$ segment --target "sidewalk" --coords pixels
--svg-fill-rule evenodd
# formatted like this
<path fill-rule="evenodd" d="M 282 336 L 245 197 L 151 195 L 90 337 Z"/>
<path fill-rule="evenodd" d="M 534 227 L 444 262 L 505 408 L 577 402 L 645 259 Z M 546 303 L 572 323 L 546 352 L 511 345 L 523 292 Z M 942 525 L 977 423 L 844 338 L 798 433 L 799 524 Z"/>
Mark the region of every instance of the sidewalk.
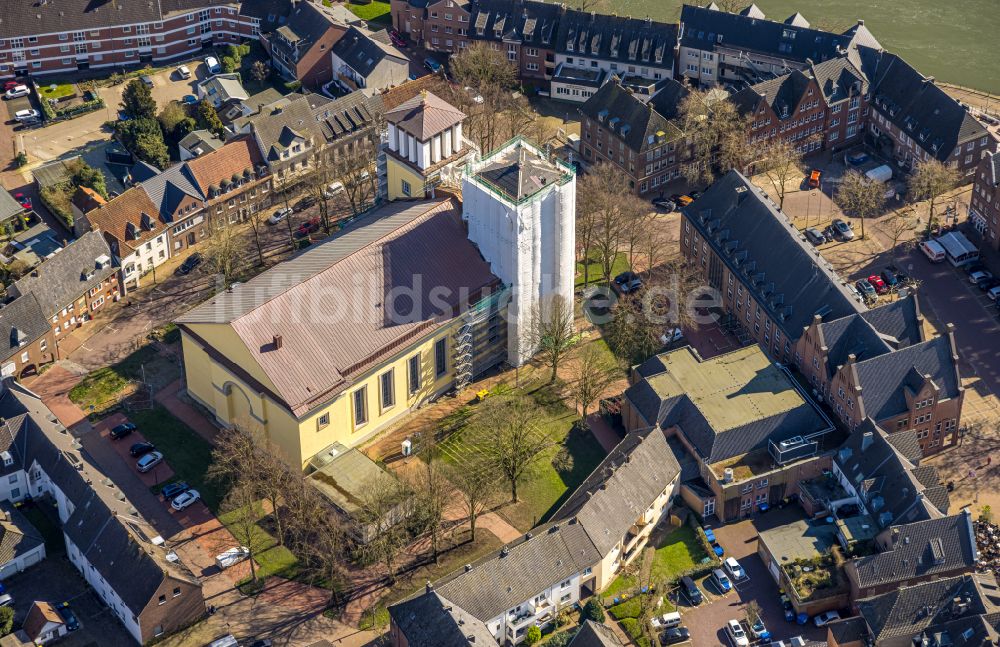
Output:
<path fill-rule="evenodd" d="M 219 429 L 194 407 L 180 399 L 179 394 L 183 389 L 183 380 L 179 378 L 154 394 L 154 400 L 163 406 L 175 416 L 184 422 L 210 443 L 214 445 L 215 438 L 218 433 Z"/>
<path fill-rule="evenodd" d="M 71 372 L 58 363 L 41 375 L 23 381 L 24 386 L 36 393 L 65 427 L 69 429 L 81 425 L 87 425 L 85 431 L 89 431 L 90 426 L 85 413 L 74 403 L 69 399 L 68 394 L 73 387 L 80 382 L 83 376 Z"/>

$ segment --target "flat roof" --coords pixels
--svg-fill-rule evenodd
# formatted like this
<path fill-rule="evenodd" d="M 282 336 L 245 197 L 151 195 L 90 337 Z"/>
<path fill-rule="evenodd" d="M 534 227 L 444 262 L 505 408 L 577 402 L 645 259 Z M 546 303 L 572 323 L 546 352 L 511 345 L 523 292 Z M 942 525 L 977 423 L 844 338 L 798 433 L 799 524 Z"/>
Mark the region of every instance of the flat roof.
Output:
<path fill-rule="evenodd" d="M 391 475 L 358 449 L 352 448 L 335 457 L 308 477 L 309 482 L 336 507 L 348 515 L 352 515 L 358 511 L 366 493 L 373 483 L 386 478 L 393 479 Z"/>
<path fill-rule="evenodd" d="M 869 515 L 859 515 L 843 519 L 839 519 L 835 522 L 837 528 L 849 543 L 866 541 L 874 539 L 880 530 L 878 525 Z"/>
<path fill-rule="evenodd" d="M 667 370 L 646 379 L 662 400 L 686 394 L 697 407 L 716 432 L 722 432 L 808 405 L 783 371 L 773 364 L 758 346 L 753 345 L 707 360 L 700 360 L 691 348 L 687 347 L 659 356 Z"/>
<path fill-rule="evenodd" d="M 802 519 L 759 533 L 759 539 L 765 546 L 773 557 L 783 566 L 798 560 L 809 560 L 826 554 L 837 542 L 835 525 L 831 523 L 816 522 Z"/>

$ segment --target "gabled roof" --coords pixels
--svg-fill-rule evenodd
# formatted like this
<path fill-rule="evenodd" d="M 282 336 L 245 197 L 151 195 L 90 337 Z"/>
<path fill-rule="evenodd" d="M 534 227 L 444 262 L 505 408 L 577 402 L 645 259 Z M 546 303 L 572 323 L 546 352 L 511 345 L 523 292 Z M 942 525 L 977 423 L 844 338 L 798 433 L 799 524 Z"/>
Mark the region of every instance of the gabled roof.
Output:
<path fill-rule="evenodd" d="M 941 161 L 947 161 L 957 145 L 988 135 L 986 128 L 962 105 L 936 85 L 933 78 L 925 77 L 900 57 L 885 51 L 862 47 L 859 51 L 862 69 L 869 78 L 871 86 L 871 105 L 931 156 Z"/>
<path fill-rule="evenodd" d="M 95 230 L 84 234 L 20 279 L 10 288 L 19 296 L 34 294 L 44 315 L 50 316 L 68 305 L 105 280 L 113 276 L 116 271 L 111 262 L 111 252 L 102 234 Z M 98 267 L 98 259 L 107 261 L 104 267 Z"/>
<path fill-rule="evenodd" d="M 567 647 L 623 647 L 622 643 L 610 627 L 600 624 L 588 619 L 580 627 L 576 635 L 570 642 Z"/>
<path fill-rule="evenodd" d="M 540 45 L 550 50 L 555 42 L 561 13 L 560 6 L 554 3 L 516 0 L 481 0 L 468 6 L 470 13 L 468 36 L 473 39 L 496 40 L 498 31 L 504 41 Z"/>
<path fill-rule="evenodd" d="M 282 105 L 274 104 L 262 108 L 260 114 L 249 116 L 247 120 L 256 136 L 262 153 L 269 161 L 277 161 L 277 155 L 287 147 L 289 134 L 294 133 L 306 139 L 311 139 L 320 133 L 313 115 L 314 108 L 307 97 L 300 97 Z"/>
<path fill-rule="evenodd" d="M 34 601 L 31 606 L 21 628 L 32 642 L 40 639 L 42 631 L 50 624 L 61 625 L 65 624 L 62 618 L 52 604 L 44 601 Z"/>
<path fill-rule="evenodd" d="M 350 385 L 354 376 L 367 370 L 401 341 L 429 334 L 456 315 L 456 310 L 470 304 L 459 302 L 462 294 L 475 302 L 484 291 L 498 285 L 498 281 L 465 234 L 457 201 L 447 200 L 391 203 L 367 215 L 359 225 L 347 228 L 321 244 L 261 274 L 235 290 L 219 294 L 177 319 L 180 324 L 223 324 L 229 326 L 278 391 L 273 395 L 298 417 Z M 415 303 L 383 303 L 381 295 L 413 287 Z M 282 347 L 276 350 L 271 342 L 276 335 L 282 337 Z M 422 283 L 414 283 L 414 275 L 422 275 Z M 355 281 L 364 279 L 363 288 Z M 345 310 L 344 303 L 355 304 Z"/>
<path fill-rule="evenodd" d="M 855 566 L 861 588 L 904 582 L 918 578 L 925 578 L 942 573 L 954 574 L 959 570 L 973 571 L 978 560 L 975 535 L 970 512 L 966 509 L 956 515 L 894 526 L 891 531 L 891 546 L 888 550 L 872 555 L 851 560 Z"/>
<path fill-rule="evenodd" d="M 296 45 L 299 60 L 331 29 L 346 30 L 345 15 L 335 10 L 331 7 L 326 7 L 319 3 L 307 2 L 296 2 L 283 25 L 275 30 L 284 38 Z M 272 45 L 284 50 L 284 44 L 280 39 L 276 39 Z"/>
<path fill-rule="evenodd" d="M 186 165 L 182 164 L 176 164 L 150 177 L 136 181 L 155 206 L 159 215 L 164 222 L 172 222 L 177 209 L 182 202 L 189 198 L 202 202 L 204 198 L 195 185 Z"/>
<path fill-rule="evenodd" d="M 0 308 L 0 361 L 19 353 L 20 348 L 27 346 L 50 331 L 50 325 L 48 319 L 49 315 L 43 312 L 34 294 L 28 294 L 17 298 Z"/>
<path fill-rule="evenodd" d="M 381 100 L 378 95 L 370 97 L 361 91 L 356 91 L 315 108 L 312 114 L 320 131 L 327 142 L 334 142 L 342 138 L 349 137 L 363 131 L 367 130 L 377 123 L 378 117 L 381 112 Z"/>
<path fill-rule="evenodd" d="M 189 176 L 203 198 L 209 198 L 210 187 L 219 187 L 232 181 L 235 175 L 242 179 L 256 178 L 258 169 L 263 163 L 258 149 L 248 136 L 229 141 L 219 149 L 185 162 Z"/>
<path fill-rule="evenodd" d="M 559 53 L 584 56 L 628 64 L 673 69 L 675 49 L 678 37 L 678 26 L 673 23 L 656 22 L 652 20 L 605 14 L 599 15 L 592 12 L 569 9 L 560 16 L 556 48 Z"/>
<path fill-rule="evenodd" d="M 353 26 L 332 46 L 332 54 L 337 56 L 362 77 L 368 77 L 385 59 L 391 59 L 399 63 L 406 63 L 409 59 L 401 52 L 392 45 L 384 43 L 374 38 L 372 33 Z"/>
<path fill-rule="evenodd" d="M 133 187 L 99 208 L 88 213 L 87 218 L 92 228 L 101 230 L 119 242 L 119 256 L 124 257 L 150 239 L 164 232 L 163 222 L 158 206 L 151 201 L 148 194 L 140 187 Z M 150 217 L 144 219 L 143 213 Z"/>
<path fill-rule="evenodd" d="M 800 337 L 805 326 L 811 323 L 815 314 L 820 314 L 824 320 L 832 320 L 865 310 L 865 306 L 853 297 L 835 271 L 801 235 L 763 191 L 733 169 L 712 184 L 703 195 L 681 211 L 730 270 L 765 308 L 766 313 L 793 343 Z"/>
<path fill-rule="evenodd" d="M 0 222 L 2 222 L 19 215 L 24 212 L 24 208 L 13 197 L 7 190 L 0 190 Z"/>
<path fill-rule="evenodd" d="M 8 518 L 0 518 L 0 566 L 4 565 L 13 560 L 35 550 L 44 543 L 43 537 L 21 513 L 14 506 L 5 501 L 0 507 L 0 511 Z"/>
<path fill-rule="evenodd" d="M 676 117 L 679 104 L 689 92 L 683 85 L 673 80 L 666 81 L 664 87 L 646 101 L 624 86 L 618 76 L 614 76 L 599 88 L 579 109 L 582 114 L 602 124 L 602 128 L 610 130 L 632 150 L 641 151 L 650 146 L 657 145 L 665 139 L 676 139 L 684 134 L 670 120 Z"/>
<path fill-rule="evenodd" d="M 467 647 L 471 645 L 493 647 L 498 645 L 493 635 L 482 621 L 445 598 L 438 592 L 431 589 L 424 593 L 389 607 L 389 613 L 398 629 L 405 638 L 408 647 Z"/>
<path fill-rule="evenodd" d="M 429 141 L 432 137 L 461 122 L 466 118 L 465 114 L 433 93 L 424 91 L 411 99 L 386 112 L 385 117 L 386 121 L 423 142 Z"/>
<path fill-rule="evenodd" d="M 895 348 L 902 348 L 919 343 L 923 340 L 922 323 L 922 316 L 917 292 L 911 292 L 909 296 L 861 313 L 860 316 L 864 319 Z"/>
<path fill-rule="evenodd" d="M 811 87 L 817 86 L 825 104 L 830 106 L 867 92 L 868 84 L 866 77 L 856 68 L 845 55 L 819 63 L 810 65 L 801 70 L 794 70 L 786 74 L 747 87 L 732 95 L 731 99 L 744 114 L 754 111 L 764 101 L 780 119 L 790 118 Z"/>
<path fill-rule="evenodd" d="M 834 458 L 841 472 L 862 499 L 869 514 L 882 527 L 939 518 L 947 515 L 949 504 L 947 489 L 942 483 L 935 468 L 919 466 L 921 451 L 915 430 L 902 431 L 888 434 L 870 419 L 865 419 L 854 430 Z"/>
<path fill-rule="evenodd" d="M 606 556 L 617 546 L 628 530 L 642 514 L 670 485 L 680 472 L 680 468 L 663 432 L 656 427 L 642 431 L 630 433 L 605 458 L 553 515 L 554 521 L 575 519 L 583 527 L 601 555 Z"/>
<path fill-rule="evenodd" d="M 932 631 L 934 627 L 960 619 L 986 616 L 991 625 L 1000 611 L 997 598 L 996 582 L 990 575 L 964 575 L 936 580 L 910 586 L 904 586 L 880 595 L 856 601 L 859 613 L 866 623 L 871 636 L 877 643 L 896 637 L 914 637 L 925 631 Z"/>
<path fill-rule="evenodd" d="M 906 388 L 914 392 L 920 388 L 928 377 L 940 390 L 939 399 L 956 397 L 961 389 L 957 366 L 957 357 L 953 356 L 954 351 L 950 336 L 944 335 L 899 350 L 858 361 L 855 366 L 865 408 L 865 415 L 879 421 L 907 411 Z"/>
<path fill-rule="evenodd" d="M 424 91 L 430 92 L 439 91 L 447 88 L 447 81 L 436 75 L 428 74 L 403 83 L 395 87 L 383 91 L 380 95 L 383 108 L 386 112 L 391 111 L 405 102 L 419 95 Z"/>
<path fill-rule="evenodd" d="M 818 324 L 828 353 L 827 369 L 832 377 L 837 368 L 847 363 L 850 354 L 859 362 L 922 342 L 921 318 L 917 295 L 912 293 L 906 297 L 870 310 Z"/>

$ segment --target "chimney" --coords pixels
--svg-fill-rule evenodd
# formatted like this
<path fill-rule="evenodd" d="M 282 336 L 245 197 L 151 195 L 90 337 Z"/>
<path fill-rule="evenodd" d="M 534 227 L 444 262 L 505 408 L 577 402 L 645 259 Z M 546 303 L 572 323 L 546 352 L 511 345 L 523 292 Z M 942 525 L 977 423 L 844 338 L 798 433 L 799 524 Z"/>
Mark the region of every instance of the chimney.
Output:
<path fill-rule="evenodd" d="M 857 25 L 860 27 L 865 25 L 865 21 L 862 19 L 858 19 L 857 21 Z"/>
<path fill-rule="evenodd" d="M 862 439 L 861 450 L 863 452 L 867 450 L 871 445 L 873 441 L 873 432 L 865 432 Z"/>
<path fill-rule="evenodd" d="M 425 589 L 426 593 L 430 593 L 433 591 L 433 587 L 432 583 L 428 580 L 425 585 Z"/>
<path fill-rule="evenodd" d="M 273 335 L 273 345 L 275 350 L 281 349 L 283 340 L 281 335 Z"/>

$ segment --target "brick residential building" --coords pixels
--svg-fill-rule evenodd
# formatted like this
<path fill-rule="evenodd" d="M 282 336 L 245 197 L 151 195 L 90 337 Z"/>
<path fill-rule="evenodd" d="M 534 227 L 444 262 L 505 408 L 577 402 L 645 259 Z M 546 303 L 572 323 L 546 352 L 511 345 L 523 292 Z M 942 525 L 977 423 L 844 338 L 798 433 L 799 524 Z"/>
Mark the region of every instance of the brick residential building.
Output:
<path fill-rule="evenodd" d="M 204 48 L 235 43 L 248 38 L 257 38 L 262 26 L 261 18 L 242 14 L 240 2 L 233 0 L 160 0 L 156 2 L 118 2 L 113 5 L 79 0 L 41 3 L 34 0 L 6 0 L 0 9 L 0 79 L 29 74 L 38 75 L 164 63 L 181 57 L 195 55 Z"/>
<path fill-rule="evenodd" d="M 1000 249 L 1000 153 L 992 152 L 984 155 L 975 174 L 969 212 L 971 222 L 993 249 Z"/>
<path fill-rule="evenodd" d="M 792 143 L 803 154 L 819 150 L 837 149 L 852 145 L 860 141 L 864 131 L 863 123 L 868 113 L 867 96 L 868 80 L 846 57 L 839 57 L 805 67 L 776 78 L 753 85 L 733 95 L 732 99 L 739 109 L 750 121 L 750 141 L 756 143 L 779 139 Z"/>
<path fill-rule="evenodd" d="M 298 80 L 303 86 L 314 90 L 333 79 L 334 75 L 331 51 L 333 47 L 349 28 L 348 20 L 358 20 L 342 7 L 327 7 L 319 3 L 307 2 L 296 2 L 286 20 L 280 27 L 262 37 L 262 43 L 270 55 L 273 67 L 282 77 L 291 81 Z"/>
<path fill-rule="evenodd" d="M 0 341 L 0 363 L 0 376 L 19 378 L 37 373 L 40 366 L 55 360 L 55 338 L 47 316 L 43 312 L 36 298 L 32 293 L 8 302 L 0 311 Z"/>
<path fill-rule="evenodd" d="M 690 159 L 690 147 L 682 131 L 675 123 L 679 104 L 688 93 L 687 89 L 678 82 L 668 79 L 658 83 L 659 89 L 650 97 L 643 97 L 624 85 L 617 77 L 613 77 L 580 107 L 581 121 L 580 153 L 584 164 L 608 162 L 618 166 L 628 178 L 630 185 L 638 195 L 654 195 L 662 191 L 660 187 L 681 176 L 681 165 Z"/>

